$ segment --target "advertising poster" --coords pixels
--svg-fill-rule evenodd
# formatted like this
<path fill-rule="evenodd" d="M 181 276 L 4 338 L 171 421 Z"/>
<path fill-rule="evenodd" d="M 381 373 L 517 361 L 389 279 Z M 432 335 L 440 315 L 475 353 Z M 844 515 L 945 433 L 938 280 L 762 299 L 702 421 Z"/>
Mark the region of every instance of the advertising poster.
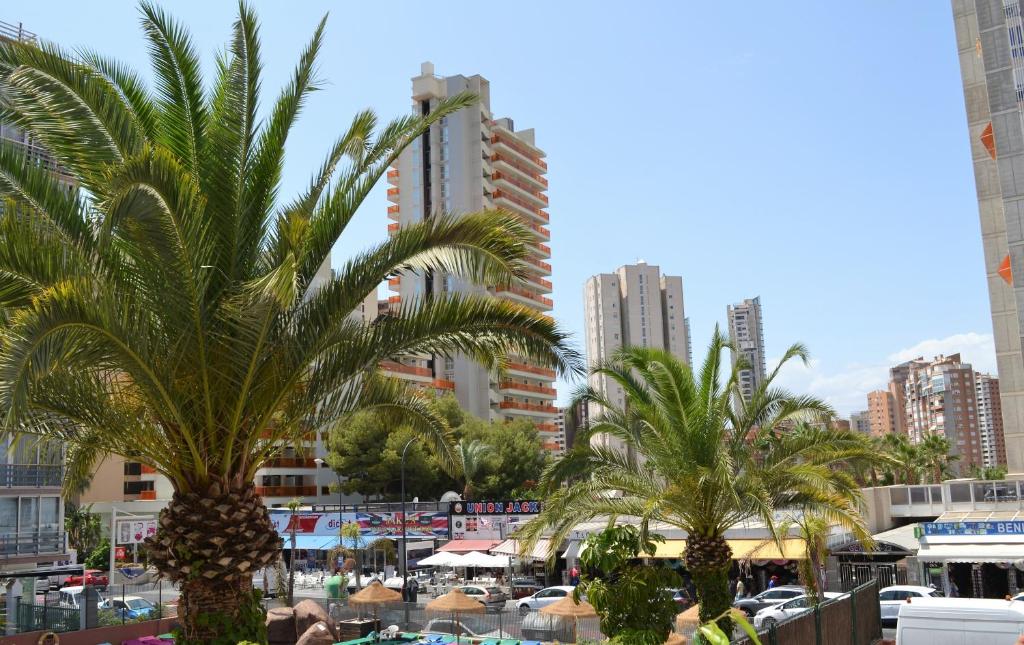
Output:
<path fill-rule="evenodd" d="M 340 522 L 338 512 L 299 512 L 294 514 L 287 510 L 270 509 L 271 520 L 279 535 L 289 535 L 294 528 L 296 535 L 337 536 L 341 525 L 356 522 L 360 528 L 360 535 L 368 538 L 392 536 L 400 536 L 402 532 L 401 512 L 369 513 L 343 513 Z M 406 514 L 406 533 L 409 538 L 448 538 L 448 521 L 446 512 L 410 512 Z"/>

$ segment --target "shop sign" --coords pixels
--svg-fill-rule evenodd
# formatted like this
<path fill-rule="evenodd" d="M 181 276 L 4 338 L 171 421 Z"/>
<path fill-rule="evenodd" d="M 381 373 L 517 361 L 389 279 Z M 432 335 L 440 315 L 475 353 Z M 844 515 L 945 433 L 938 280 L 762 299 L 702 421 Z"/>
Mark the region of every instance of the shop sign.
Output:
<path fill-rule="evenodd" d="M 337 536 L 342 524 L 358 523 L 361 537 L 399 536 L 402 534 L 402 516 L 401 512 L 369 513 L 342 513 L 340 519 L 337 512 L 292 512 L 288 510 L 272 509 L 270 513 L 270 519 L 279 535 L 288 535 L 294 531 L 297 535 Z M 446 512 L 408 512 L 405 518 L 405 534 L 411 538 L 448 538 L 448 520 Z"/>
<path fill-rule="evenodd" d="M 461 501 L 454 501 L 449 503 L 449 515 L 482 515 L 537 514 L 541 512 L 541 502 L 533 500 L 515 500 L 513 501 L 487 501 L 483 502 Z"/>
<path fill-rule="evenodd" d="M 920 528 L 917 537 L 926 536 L 977 536 L 1024 535 L 1024 521 L 985 521 L 983 522 L 933 522 L 919 524 Z"/>

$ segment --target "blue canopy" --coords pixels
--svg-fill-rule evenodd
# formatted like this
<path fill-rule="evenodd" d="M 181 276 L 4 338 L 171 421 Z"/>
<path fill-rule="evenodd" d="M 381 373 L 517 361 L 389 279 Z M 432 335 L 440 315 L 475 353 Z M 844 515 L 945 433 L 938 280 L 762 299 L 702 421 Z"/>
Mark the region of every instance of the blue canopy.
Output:
<path fill-rule="evenodd" d="M 295 539 L 296 545 L 296 549 L 313 550 L 329 550 L 337 546 L 339 542 L 339 536 L 297 535 Z M 358 548 L 366 548 L 371 544 L 381 538 L 369 539 L 360 535 L 357 541 Z M 284 542 L 283 549 L 291 549 L 291 537 L 286 534 L 282 536 Z M 344 538 L 344 546 L 351 547 L 353 543 L 353 538 Z"/>

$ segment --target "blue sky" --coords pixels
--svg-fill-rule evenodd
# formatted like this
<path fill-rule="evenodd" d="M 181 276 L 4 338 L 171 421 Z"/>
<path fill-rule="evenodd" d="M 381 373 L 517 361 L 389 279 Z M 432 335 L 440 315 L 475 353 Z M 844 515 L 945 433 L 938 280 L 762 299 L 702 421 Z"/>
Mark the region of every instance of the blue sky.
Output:
<path fill-rule="evenodd" d="M 883 384 L 889 363 L 916 355 L 961 350 L 978 368 L 994 370 L 990 318 L 952 19 L 949 2 L 623 3 L 556 2 L 428 3 L 392 1 L 386 3 L 256 2 L 262 22 L 265 64 L 264 102 L 283 84 L 321 14 L 331 11 L 320 70 L 325 89 L 313 97 L 289 145 L 284 195 L 297 191 L 354 112 L 368 106 L 389 117 L 409 109 L 410 80 L 423 60 L 432 60 L 439 75 L 480 73 L 491 81 L 492 111 L 536 132 L 538 144 L 548 152 L 555 316 L 582 341 L 582 286 L 587 277 L 642 258 L 684 278 L 687 313 L 692 321 L 694 352 L 699 357 L 728 303 L 761 295 L 769 356 L 778 356 L 791 341 L 805 341 L 815 358 L 811 368 L 787 370 L 786 384 L 827 397 L 843 413 L 864 407 L 864 392 Z M 144 68 L 145 51 L 134 3 L 118 0 L 95 2 L 4 2 L 0 20 L 21 23 L 46 39 L 91 47 Z M 189 25 L 208 65 L 227 38 L 236 7 L 232 2 L 180 0 L 165 5 Z M 336 260 L 385 237 L 386 204 L 382 185 L 371 195 L 336 252 Z"/>

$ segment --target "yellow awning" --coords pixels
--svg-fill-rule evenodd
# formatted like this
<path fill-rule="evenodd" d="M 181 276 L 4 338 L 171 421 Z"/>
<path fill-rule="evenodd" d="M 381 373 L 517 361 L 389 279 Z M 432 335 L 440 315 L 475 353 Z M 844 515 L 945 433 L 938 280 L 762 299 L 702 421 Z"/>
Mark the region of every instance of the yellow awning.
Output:
<path fill-rule="evenodd" d="M 764 560 L 787 559 L 792 560 L 805 558 L 805 552 L 804 541 L 800 538 L 784 538 L 783 543 L 783 549 L 782 553 L 773 541 L 767 541 L 763 539 L 731 539 L 727 541 L 733 552 L 733 559 L 738 560 L 745 559 Z M 682 558 L 685 550 L 686 540 L 671 539 L 661 543 L 656 543 L 656 550 L 654 554 L 650 554 L 646 557 L 668 559 Z"/>

